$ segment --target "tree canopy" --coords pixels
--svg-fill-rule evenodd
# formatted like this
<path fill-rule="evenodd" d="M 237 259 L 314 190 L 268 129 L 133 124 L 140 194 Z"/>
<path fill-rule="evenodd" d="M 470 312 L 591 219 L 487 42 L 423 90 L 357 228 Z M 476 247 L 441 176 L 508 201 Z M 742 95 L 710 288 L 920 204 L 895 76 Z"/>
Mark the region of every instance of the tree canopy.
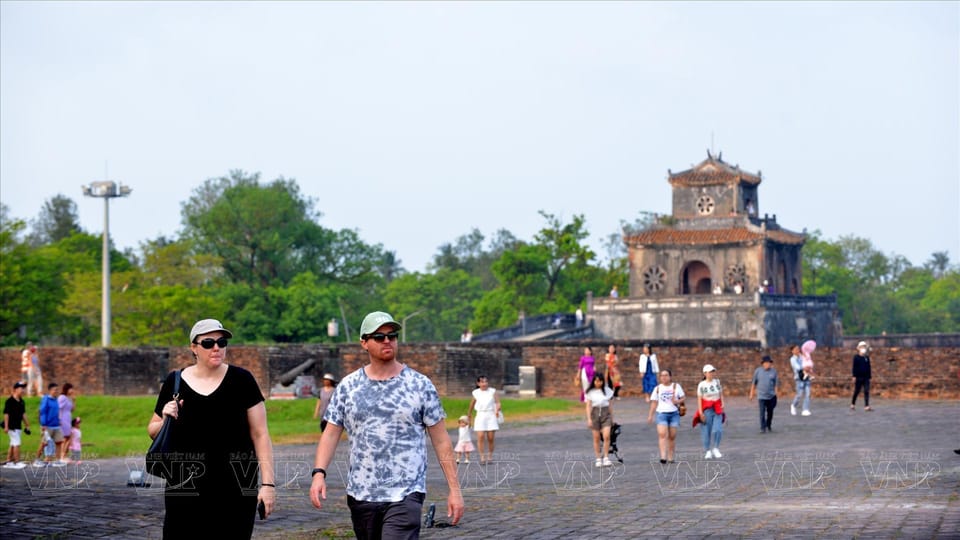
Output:
<path fill-rule="evenodd" d="M 215 317 L 233 329 L 239 343 L 304 343 L 354 340 L 360 320 L 368 311 L 385 309 L 404 322 L 408 341 L 454 341 L 468 328 L 475 334 L 517 323 L 518 316 L 573 312 L 591 292 L 603 294 L 614 284 L 626 292 L 629 268 L 623 236 L 632 229 L 668 219 L 645 211 L 632 223 L 622 222 L 622 230 L 601 237 L 605 256 L 601 262 L 589 246 L 589 229 L 582 214 L 566 220 L 541 209 L 542 227 L 531 239 L 520 239 L 504 228 L 488 239 L 475 228 L 439 247 L 426 273 L 407 273 L 396 253 L 362 239 L 358 230 L 324 228 L 315 200 L 303 195 L 295 180 L 282 178 L 263 183 L 259 175 L 232 170 L 228 175 L 202 181 L 181 207 L 183 229 L 179 237 L 147 239 L 135 251 L 119 252 L 111 247 L 113 346 L 184 345 L 189 328 L 198 318 Z M 59 194 L 44 203 L 32 224 L 9 217 L 9 209 L 0 204 L 0 344 L 11 345 L 31 340 L 49 344 L 98 345 L 100 330 L 102 240 L 78 227 L 75 202 Z M 836 295 L 846 334 L 960 332 L 960 270 L 945 251 L 933 253 L 920 267 L 900 255 L 883 253 L 868 240 L 847 235 L 831 242 L 815 231 L 802 250 L 805 294 Z M 330 320 L 339 322 L 340 335 L 327 335 Z"/>

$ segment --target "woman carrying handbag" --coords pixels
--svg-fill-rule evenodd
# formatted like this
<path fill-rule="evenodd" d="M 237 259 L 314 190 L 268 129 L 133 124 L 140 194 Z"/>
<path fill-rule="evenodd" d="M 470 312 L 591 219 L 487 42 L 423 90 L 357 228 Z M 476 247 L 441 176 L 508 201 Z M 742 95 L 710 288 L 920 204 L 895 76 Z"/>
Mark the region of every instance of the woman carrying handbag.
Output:
<path fill-rule="evenodd" d="M 262 519 L 273 512 L 276 499 L 272 446 L 267 426 L 264 398 L 254 377 L 249 371 L 226 363 L 228 341 L 234 335 L 215 319 L 204 319 L 195 324 L 190 333 L 190 350 L 196 362 L 181 371 L 178 401 L 173 399 L 176 372 L 170 372 L 162 387 L 147 431 L 152 439 L 158 435 L 166 417 L 174 417 L 173 446 L 180 458 L 171 464 L 171 473 L 165 487 L 165 514 L 163 522 L 163 539 L 197 538 L 199 526 L 216 532 L 218 537 L 236 539 L 251 538 L 259 502 L 262 506 Z"/>

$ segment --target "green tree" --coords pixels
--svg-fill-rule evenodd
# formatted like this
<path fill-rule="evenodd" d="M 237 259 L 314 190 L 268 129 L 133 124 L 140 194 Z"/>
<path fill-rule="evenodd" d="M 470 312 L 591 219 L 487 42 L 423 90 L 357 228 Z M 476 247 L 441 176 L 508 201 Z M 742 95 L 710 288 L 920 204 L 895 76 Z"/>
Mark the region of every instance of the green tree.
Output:
<path fill-rule="evenodd" d="M 92 345 L 99 342 L 101 322 L 102 296 L 102 239 L 86 233 L 74 233 L 69 237 L 36 249 L 33 256 L 53 274 L 45 279 L 50 289 L 46 303 L 56 313 L 47 320 L 53 324 L 48 328 L 47 335 L 58 342 L 71 344 Z M 135 267 L 123 254 L 111 248 L 109 256 L 111 272 L 111 298 L 127 282 L 126 273 L 134 271 Z M 122 316 L 122 312 L 116 312 L 113 300 L 110 307 L 113 313 L 112 322 Z"/>
<path fill-rule="evenodd" d="M 30 239 L 31 245 L 38 246 L 56 242 L 77 233 L 82 232 L 79 222 L 76 202 L 60 193 L 45 202 L 37 219 L 33 224 L 33 233 Z"/>
<path fill-rule="evenodd" d="M 520 243 L 510 250 L 504 251 L 491 268 L 499 284 L 478 302 L 473 326 L 479 331 L 485 331 L 500 325 L 514 324 L 520 312 L 529 315 L 573 311 L 589 291 L 604 281 L 603 271 L 591 265 L 595 255 L 584 243 L 588 235 L 584 218 L 576 215 L 568 224 L 550 214 L 540 211 L 547 224 L 535 235 L 533 244 Z"/>
<path fill-rule="evenodd" d="M 226 276 L 232 282 L 267 286 L 286 283 L 299 271 L 304 248 L 310 244 L 308 238 L 315 242 L 324 234 L 313 221 L 316 215 L 312 208 L 312 200 L 301 198 L 296 182 L 279 179 L 264 186 L 259 185 L 259 174 L 247 175 L 241 171 L 231 171 L 230 176 L 207 180 L 183 206 L 182 212 L 185 236 L 193 242 L 198 251 L 215 255 L 221 259 Z"/>
<path fill-rule="evenodd" d="M 470 233 L 459 236 L 454 243 L 445 243 L 440 246 L 428 268 L 431 271 L 437 271 L 441 269 L 462 270 L 479 279 L 483 289 L 488 290 L 493 288 L 498 284 L 492 269 L 493 263 L 505 252 L 513 249 L 520 244 L 513 234 L 504 229 L 498 230 L 486 249 L 482 246 L 486 237 L 475 227 Z"/>
<path fill-rule="evenodd" d="M 460 269 L 454 270 L 443 268 L 432 274 L 412 273 L 399 277 L 387 285 L 384 297 L 389 312 L 399 319 L 418 313 L 409 319 L 405 334 L 408 341 L 450 341 L 458 339 L 463 330 L 468 327 L 473 316 L 473 305 L 481 296 L 480 279 Z"/>
<path fill-rule="evenodd" d="M 920 309 L 930 318 L 929 325 L 922 329 L 913 331 L 934 332 L 960 332 L 960 270 L 953 269 L 945 271 L 929 288 L 919 304 Z"/>
<path fill-rule="evenodd" d="M 207 253 L 217 256 L 222 262 L 225 277 L 231 282 L 262 286 L 285 287 L 298 274 L 309 271 L 321 279 L 363 283 L 369 280 L 371 274 L 381 271 L 391 276 L 397 272 L 395 257 L 390 261 L 380 245 L 368 245 L 352 230 L 335 231 L 323 228 L 316 221 L 320 216 L 312 199 L 302 196 L 296 181 L 280 178 L 264 185 L 260 185 L 259 174 L 248 175 L 241 171 L 231 171 L 230 176 L 206 180 L 181 208 L 185 237 L 192 242 L 198 253 Z"/>
<path fill-rule="evenodd" d="M 563 272 L 571 265 L 578 263 L 582 265 L 589 262 L 595 258 L 595 254 L 583 243 L 590 234 L 586 229 L 584 215 L 575 215 L 570 223 L 564 223 L 558 218 L 541 210 L 540 214 L 547 222 L 547 226 L 541 229 L 535 236 L 534 241 L 546 250 L 547 256 L 545 263 L 547 288 L 546 299 L 553 299 L 559 282 L 563 276 Z"/>
<path fill-rule="evenodd" d="M 342 284 L 331 282 L 324 283 L 316 276 L 308 271 L 295 277 L 289 287 L 272 291 L 278 305 L 284 306 L 276 325 L 273 337 L 274 341 L 303 343 L 320 342 L 329 342 L 335 339 L 327 336 L 327 324 L 329 320 L 339 318 L 338 298 L 350 295 L 349 287 Z"/>
<path fill-rule="evenodd" d="M 934 252 L 929 260 L 924 265 L 924 267 L 928 268 L 933 272 L 934 276 L 938 278 L 944 275 L 950 266 L 949 256 L 947 251 L 942 251 L 940 252 Z"/>
<path fill-rule="evenodd" d="M 0 344 L 9 345 L 21 343 L 27 338 L 38 339 L 38 327 L 43 321 L 42 305 L 35 302 L 34 293 L 44 285 L 42 277 L 35 271 L 39 270 L 30 259 L 30 247 L 22 237 L 27 224 L 22 220 L 10 218 L 9 207 L 0 203 Z"/>

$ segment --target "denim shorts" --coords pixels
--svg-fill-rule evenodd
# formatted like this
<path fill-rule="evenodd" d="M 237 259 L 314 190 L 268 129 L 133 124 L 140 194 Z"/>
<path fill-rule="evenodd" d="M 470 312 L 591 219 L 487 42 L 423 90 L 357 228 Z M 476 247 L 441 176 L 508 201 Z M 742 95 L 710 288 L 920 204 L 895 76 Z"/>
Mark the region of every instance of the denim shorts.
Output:
<path fill-rule="evenodd" d="M 657 412 L 656 421 L 656 425 L 664 425 L 670 427 L 679 427 L 680 421 L 680 416 L 678 411 L 674 411 L 670 412 Z"/>

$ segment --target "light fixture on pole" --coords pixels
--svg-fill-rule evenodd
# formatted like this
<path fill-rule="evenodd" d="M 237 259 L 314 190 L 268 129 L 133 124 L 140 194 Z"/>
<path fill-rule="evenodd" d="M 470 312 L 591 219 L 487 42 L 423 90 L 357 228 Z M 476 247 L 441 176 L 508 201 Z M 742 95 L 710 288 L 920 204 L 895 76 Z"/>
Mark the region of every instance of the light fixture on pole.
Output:
<path fill-rule="evenodd" d="M 127 186 L 111 181 L 98 181 L 82 187 L 84 196 L 104 198 L 104 222 L 102 256 L 102 310 L 101 325 L 102 347 L 108 347 L 111 343 L 110 281 L 109 226 L 109 199 L 128 196 L 133 190 Z"/>
<path fill-rule="evenodd" d="M 405 333 L 406 335 L 406 321 L 411 318 L 423 312 L 425 310 L 421 309 L 414 312 L 407 316 L 402 319 L 401 323 L 402 341 L 406 343 Z"/>

